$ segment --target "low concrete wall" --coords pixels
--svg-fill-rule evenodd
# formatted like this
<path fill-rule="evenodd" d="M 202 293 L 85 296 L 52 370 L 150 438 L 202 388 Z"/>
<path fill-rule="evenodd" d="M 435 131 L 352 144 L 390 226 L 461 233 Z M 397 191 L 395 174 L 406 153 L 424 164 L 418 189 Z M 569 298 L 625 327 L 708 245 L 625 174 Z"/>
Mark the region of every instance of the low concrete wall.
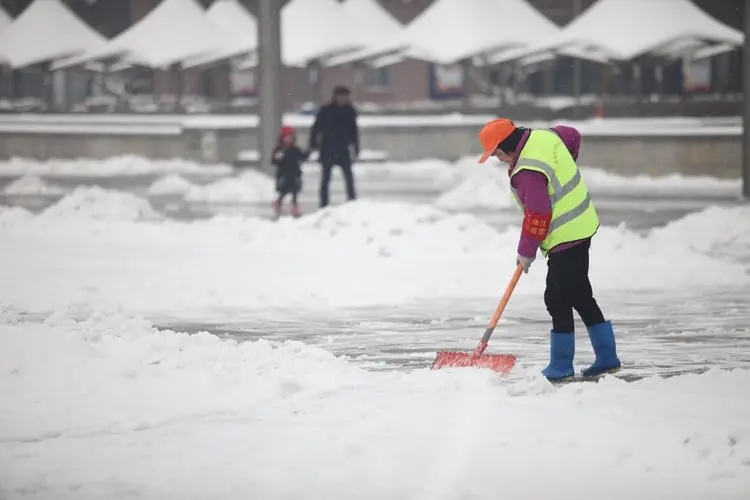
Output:
<path fill-rule="evenodd" d="M 101 158 L 129 154 L 153 158 L 181 158 L 204 162 L 235 163 L 240 152 L 257 149 L 257 132 L 254 126 L 241 123 L 218 126 L 211 124 L 183 126 L 180 118 L 174 118 L 174 123 L 163 117 L 158 123 L 134 123 L 131 119 L 125 128 L 112 123 L 89 124 L 85 129 L 79 124 L 71 125 L 61 122 L 42 127 L 32 123 L 14 125 L 10 123 L 0 124 L 0 160 L 16 156 L 42 160 L 54 158 Z M 654 126 L 645 132 L 631 127 L 619 134 L 610 127 L 606 130 L 584 130 L 580 164 L 587 166 L 598 167 L 624 175 L 660 175 L 675 173 L 735 178 L 740 176 L 742 151 L 739 131 L 736 126 L 710 129 L 693 126 L 677 130 L 666 130 L 662 133 Z M 366 126 L 361 129 L 363 149 L 385 151 L 395 162 L 431 157 L 454 160 L 464 156 L 479 154 L 477 135 L 480 122 L 468 120 L 461 124 L 440 123 L 426 126 L 402 125 Z M 301 143 L 306 145 L 309 128 L 297 125 Z"/>

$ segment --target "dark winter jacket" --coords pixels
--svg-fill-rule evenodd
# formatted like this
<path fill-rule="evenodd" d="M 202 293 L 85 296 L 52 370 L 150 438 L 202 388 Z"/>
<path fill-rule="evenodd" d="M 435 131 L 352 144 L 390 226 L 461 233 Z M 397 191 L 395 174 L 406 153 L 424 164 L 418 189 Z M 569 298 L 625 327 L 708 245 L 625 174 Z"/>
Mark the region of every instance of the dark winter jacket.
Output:
<path fill-rule="evenodd" d="M 341 106 L 333 102 L 323 106 L 318 112 L 311 130 L 309 144 L 311 150 L 315 149 L 319 150 L 321 161 L 333 161 L 337 159 L 346 158 L 351 160 L 349 149 L 352 145 L 356 154 L 359 154 L 359 135 L 356 110 L 352 105 L 348 104 Z"/>
<path fill-rule="evenodd" d="M 274 150 L 272 156 L 272 162 L 276 167 L 276 190 L 284 193 L 298 192 L 301 190 L 302 182 L 302 170 L 301 165 L 308 157 L 310 153 L 302 151 L 298 146 L 283 147 L 277 146 Z"/>

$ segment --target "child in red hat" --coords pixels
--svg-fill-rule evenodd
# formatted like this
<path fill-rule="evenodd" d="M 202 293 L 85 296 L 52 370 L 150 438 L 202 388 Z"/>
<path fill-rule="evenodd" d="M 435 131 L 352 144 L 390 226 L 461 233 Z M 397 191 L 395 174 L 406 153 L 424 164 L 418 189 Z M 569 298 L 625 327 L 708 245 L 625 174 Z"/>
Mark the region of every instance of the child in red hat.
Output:
<path fill-rule="evenodd" d="M 272 162 L 276 167 L 276 189 L 278 197 L 274 204 L 275 217 L 280 217 L 283 200 L 287 194 L 292 194 L 292 215 L 298 217 L 300 213 L 297 197 L 302 188 L 302 164 L 309 156 L 309 152 L 302 151 L 296 144 L 296 132 L 291 126 L 283 126 L 280 132 L 279 141 L 272 155 Z"/>

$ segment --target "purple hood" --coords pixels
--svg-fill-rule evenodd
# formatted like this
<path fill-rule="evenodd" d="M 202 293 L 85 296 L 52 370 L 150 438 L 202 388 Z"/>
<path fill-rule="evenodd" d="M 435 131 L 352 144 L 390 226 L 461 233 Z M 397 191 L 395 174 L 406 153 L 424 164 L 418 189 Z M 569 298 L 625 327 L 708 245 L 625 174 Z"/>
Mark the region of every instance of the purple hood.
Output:
<path fill-rule="evenodd" d="M 550 129 L 557 133 L 557 134 L 566 146 L 572 157 L 576 162 L 578 157 L 581 143 L 581 134 L 576 128 L 562 125 L 558 125 Z M 530 134 L 530 130 L 527 130 L 524 134 L 516 149 L 513 162 L 509 166 L 508 173 L 510 173 L 515 167 L 519 155 L 526 143 Z"/>
<path fill-rule="evenodd" d="M 581 133 L 575 128 L 563 125 L 559 125 L 552 128 L 558 135 L 565 144 L 574 160 L 577 160 L 581 142 Z"/>

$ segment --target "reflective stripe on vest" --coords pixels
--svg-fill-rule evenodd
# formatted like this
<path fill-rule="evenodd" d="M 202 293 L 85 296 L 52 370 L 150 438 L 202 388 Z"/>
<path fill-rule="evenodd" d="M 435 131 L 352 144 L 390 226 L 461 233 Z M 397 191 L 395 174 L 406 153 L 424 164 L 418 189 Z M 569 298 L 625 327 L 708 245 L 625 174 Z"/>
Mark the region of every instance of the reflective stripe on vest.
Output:
<path fill-rule="evenodd" d="M 540 244 L 540 249 L 545 256 L 556 245 L 592 236 L 599 228 L 599 219 L 581 174 L 565 145 L 555 132 L 546 130 L 536 130 L 531 132 L 527 141 L 512 172 L 510 177 L 523 170 L 537 171 L 544 174 L 548 181 L 548 192 L 552 206 L 552 218 L 547 236 Z M 517 204 L 522 207 L 516 191 L 510 186 Z"/>

